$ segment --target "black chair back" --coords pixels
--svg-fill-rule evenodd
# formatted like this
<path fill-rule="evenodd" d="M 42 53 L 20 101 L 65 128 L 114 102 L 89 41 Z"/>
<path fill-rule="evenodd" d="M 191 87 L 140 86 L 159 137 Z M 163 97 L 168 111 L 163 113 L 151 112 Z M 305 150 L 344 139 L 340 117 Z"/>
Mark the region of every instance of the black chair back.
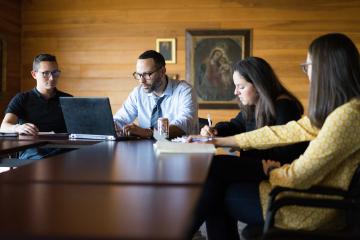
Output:
<path fill-rule="evenodd" d="M 360 198 L 360 165 L 359 165 L 356 170 L 353 177 L 349 187 L 348 194 L 350 197 L 354 197 L 358 199 Z"/>
<path fill-rule="evenodd" d="M 360 227 L 359 229 L 360 223 L 360 164 L 357 168 L 350 184 L 346 198 L 350 199 L 355 202 L 355 208 L 348 211 L 347 212 L 347 221 L 349 226 L 348 228 L 352 230 L 354 232 L 360 235 Z"/>

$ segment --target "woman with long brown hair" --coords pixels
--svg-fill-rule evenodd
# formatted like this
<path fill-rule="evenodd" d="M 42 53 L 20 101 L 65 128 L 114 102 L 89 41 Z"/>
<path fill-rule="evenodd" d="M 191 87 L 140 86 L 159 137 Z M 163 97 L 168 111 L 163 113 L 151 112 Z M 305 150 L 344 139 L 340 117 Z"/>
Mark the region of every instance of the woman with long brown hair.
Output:
<path fill-rule="evenodd" d="M 347 190 L 355 170 L 360 164 L 360 95 L 360 71 L 359 52 L 354 43 L 347 36 L 337 33 L 324 35 L 314 40 L 310 45 L 306 62 L 302 65 L 310 81 L 309 114 L 298 121 L 291 121 L 285 125 L 260 128 L 254 131 L 224 138 L 215 138 L 211 142 L 218 146 L 239 147 L 243 149 L 265 149 L 305 141 L 311 141 L 304 154 L 289 164 L 282 165 L 274 159 L 263 161 L 263 170 L 270 178 L 258 184 L 240 180 L 236 183 L 238 195 L 229 197 L 226 190 L 218 191 L 216 183 L 223 181 L 215 176 L 209 176 L 212 180 L 212 193 L 203 196 L 195 213 L 195 223 L 193 227 L 196 229 L 198 224 L 205 220 L 208 224 L 211 239 L 239 239 L 236 228 L 227 223 L 236 220 L 244 222 L 256 222 L 261 224 L 264 218 L 261 213 L 266 210 L 269 191 L 275 186 L 279 186 L 305 189 L 314 186 L 324 186 L 335 187 Z M 310 230 L 332 228 L 338 228 L 342 226 L 342 219 L 338 210 L 308 208 L 304 207 L 288 207 L 280 210 L 276 219 L 276 225 L 281 228 Z M 237 205 L 238 211 L 231 211 L 233 205 Z"/>

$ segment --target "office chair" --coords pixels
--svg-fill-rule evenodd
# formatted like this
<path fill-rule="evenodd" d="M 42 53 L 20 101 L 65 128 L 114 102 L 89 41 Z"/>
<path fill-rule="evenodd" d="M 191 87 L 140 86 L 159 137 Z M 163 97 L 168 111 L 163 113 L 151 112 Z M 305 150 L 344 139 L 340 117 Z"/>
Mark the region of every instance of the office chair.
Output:
<path fill-rule="evenodd" d="M 325 187 L 315 187 L 305 190 L 295 189 L 280 187 L 276 187 L 271 191 L 269 199 L 269 206 L 267 212 L 266 219 L 262 239 L 266 240 L 273 239 L 353 239 L 360 239 L 360 166 L 358 166 L 353 177 L 348 190 L 346 191 L 337 188 Z M 329 208 L 346 210 L 346 227 L 341 230 L 319 230 L 315 231 L 293 230 L 285 230 L 274 227 L 275 216 L 277 211 L 284 206 L 293 205 L 320 208 Z M 294 192 L 312 194 L 316 195 L 317 194 L 342 197 L 341 199 L 318 198 L 320 196 L 312 197 L 283 197 L 276 200 L 277 195 L 284 192 Z"/>

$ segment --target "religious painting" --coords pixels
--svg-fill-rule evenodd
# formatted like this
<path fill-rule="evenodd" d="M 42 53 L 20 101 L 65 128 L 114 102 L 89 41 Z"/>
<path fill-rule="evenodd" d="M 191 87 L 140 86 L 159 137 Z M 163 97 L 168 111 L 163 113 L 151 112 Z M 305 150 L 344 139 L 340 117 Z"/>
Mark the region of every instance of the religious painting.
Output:
<path fill-rule="evenodd" d="M 160 39 L 156 39 L 156 51 L 162 54 L 165 59 L 165 62 L 168 63 L 176 63 L 176 39 L 174 38 L 158 38 Z"/>
<path fill-rule="evenodd" d="M 234 94 L 235 87 L 232 80 L 233 70 L 233 65 L 238 61 L 251 55 L 251 43 L 252 31 L 249 29 L 244 29 L 240 30 L 186 30 L 186 80 L 192 84 L 196 92 L 200 108 L 238 108 L 238 103 Z"/>

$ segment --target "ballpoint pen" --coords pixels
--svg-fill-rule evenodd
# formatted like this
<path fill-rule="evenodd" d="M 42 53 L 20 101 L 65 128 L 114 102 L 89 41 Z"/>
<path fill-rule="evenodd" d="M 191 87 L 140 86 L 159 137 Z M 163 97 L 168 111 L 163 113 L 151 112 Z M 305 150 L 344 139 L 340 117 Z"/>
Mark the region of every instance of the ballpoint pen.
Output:
<path fill-rule="evenodd" d="M 195 137 L 190 140 L 193 142 L 206 142 L 211 141 L 214 139 L 211 137 Z"/>
<path fill-rule="evenodd" d="M 212 123 L 210 114 L 207 114 L 207 118 L 209 127 L 213 126 L 212 125 Z"/>

